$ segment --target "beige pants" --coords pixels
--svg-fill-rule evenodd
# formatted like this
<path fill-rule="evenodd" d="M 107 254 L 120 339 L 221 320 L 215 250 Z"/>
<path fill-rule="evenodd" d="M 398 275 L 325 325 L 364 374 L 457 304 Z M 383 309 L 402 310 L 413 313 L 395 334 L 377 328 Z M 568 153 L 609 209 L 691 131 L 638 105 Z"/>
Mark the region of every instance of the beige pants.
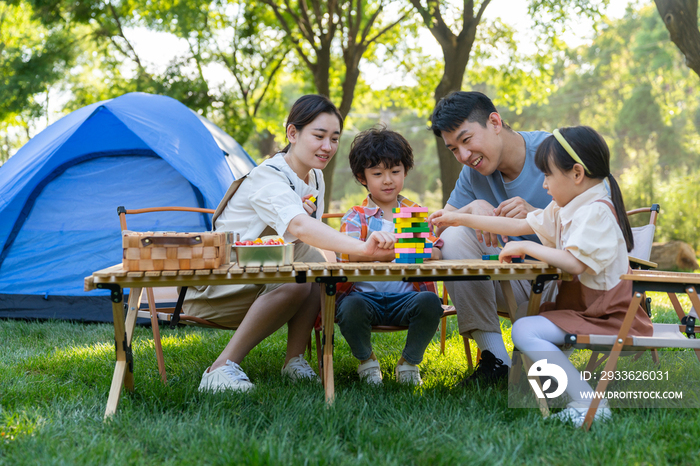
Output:
<path fill-rule="evenodd" d="M 444 283 L 451 297 L 456 309 L 460 334 L 466 337 L 470 337 L 472 331 L 496 332 L 500 333 L 500 325 L 497 312 L 507 312 L 506 302 L 499 282 L 495 281 L 450 281 Z M 469 228 L 460 226 L 447 228 L 441 235 L 444 244 L 441 250 L 444 259 L 448 260 L 463 259 L 481 259 L 483 254 L 499 254 L 500 250 L 495 247 L 488 247 L 478 241 L 474 230 Z M 510 281 L 519 309 L 518 315 L 526 310 L 531 288 L 530 282 L 526 280 Z M 542 296 L 542 302 L 554 301 L 557 289 L 555 281 L 549 281 L 545 286 Z"/>
<path fill-rule="evenodd" d="M 192 287 L 188 288 L 183 306 L 183 313 L 208 320 L 229 328 L 237 328 L 243 320 L 254 300 L 286 284 L 279 283 L 260 285 L 225 285 L 201 287 Z M 325 256 L 320 250 L 302 243 L 297 243 L 295 247 L 294 262 L 326 262 Z"/>

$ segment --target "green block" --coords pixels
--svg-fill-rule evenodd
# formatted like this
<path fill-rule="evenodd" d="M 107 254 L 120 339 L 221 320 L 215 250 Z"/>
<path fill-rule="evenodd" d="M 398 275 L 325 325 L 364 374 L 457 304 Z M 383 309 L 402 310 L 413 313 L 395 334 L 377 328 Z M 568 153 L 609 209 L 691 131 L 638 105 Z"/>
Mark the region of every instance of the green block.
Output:
<path fill-rule="evenodd" d="M 430 232 L 429 226 L 425 226 L 423 227 L 399 228 L 396 229 L 396 233 L 413 233 Z"/>
<path fill-rule="evenodd" d="M 430 238 L 398 238 L 396 241 L 399 243 L 425 243 Z"/>

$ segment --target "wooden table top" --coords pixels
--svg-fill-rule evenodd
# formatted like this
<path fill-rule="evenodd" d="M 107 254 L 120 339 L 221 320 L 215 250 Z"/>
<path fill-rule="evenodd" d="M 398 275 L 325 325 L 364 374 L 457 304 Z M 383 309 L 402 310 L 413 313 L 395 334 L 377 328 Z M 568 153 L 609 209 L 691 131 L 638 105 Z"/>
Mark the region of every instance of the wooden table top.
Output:
<path fill-rule="evenodd" d="M 633 270 L 631 274 L 625 274 L 621 276 L 622 279 L 635 281 L 646 282 L 673 283 L 696 284 L 700 284 L 700 274 L 684 272 L 675 272 L 655 270 Z"/>
<path fill-rule="evenodd" d="M 570 279 L 570 275 L 543 262 L 531 261 L 516 264 L 500 263 L 496 261 L 472 260 L 442 260 L 438 261 L 427 261 L 422 264 L 400 264 L 388 262 L 350 262 L 296 263 L 286 266 L 240 267 L 236 264 L 225 265 L 216 269 L 196 270 L 131 272 L 124 270 L 120 264 L 95 272 L 90 276 L 85 278 L 85 291 L 96 289 L 98 283 L 107 283 L 118 284 L 123 287 L 148 286 L 196 286 L 238 283 L 288 283 L 314 281 L 320 277 L 346 277 L 347 281 L 388 281 L 424 279 L 431 280 L 457 279 L 461 277 L 469 277 L 494 280 L 532 280 L 541 275 L 558 275 L 563 279 Z"/>

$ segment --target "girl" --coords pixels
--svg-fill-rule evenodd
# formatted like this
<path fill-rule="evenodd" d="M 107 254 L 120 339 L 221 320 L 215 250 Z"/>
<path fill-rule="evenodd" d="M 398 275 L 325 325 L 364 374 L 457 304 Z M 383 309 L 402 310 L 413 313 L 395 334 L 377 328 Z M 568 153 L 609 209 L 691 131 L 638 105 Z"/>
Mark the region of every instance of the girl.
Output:
<path fill-rule="evenodd" d="M 286 133 L 289 143 L 283 150 L 254 169 L 241 181 L 234 182 L 217 209 L 213 220 L 216 230 L 237 232 L 243 242 L 270 234 L 280 235 L 288 242 L 300 240 L 295 249 L 294 261 L 325 262 L 325 257 L 317 248 L 380 257 L 393 247 L 393 234 L 373 235 L 366 243 L 350 238 L 321 222 L 325 186 L 322 171 L 337 151 L 343 120 L 335 106 L 323 95 L 306 95 L 295 101 L 287 120 Z M 233 285 L 189 288 L 183 308 L 185 312 L 237 330 L 221 354 L 203 374 L 199 390 L 248 390 L 254 386 L 239 365 L 251 349 L 286 323 L 288 327 L 287 351 L 282 373 L 294 379 L 319 379 L 302 356 L 312 328 L 320 309 L 319 286 L 309 283 L 299 284 Z M 309 201 L 311 196 L 316 198 L 315 202 Z"/>
<path fill-rule="evenodd" d="M 431 223 L 440 226 L 462 225 L 504 235 L 515 236 L 537 233 L 542 245 L 529 241 L 511 241 L 506 244 L 499 256 L 499 260 L 510 262 L 511 258 L 529 255 L 577 276 L 572 282 L 561 282 L 556 302 L 542 304 L 541 315 L 522 318 L 513 323 L 512 336 L 514 346 L 533 360 L 541 359 L 542 352 L 547 352 L 547 361 L 558 365 L 567 373 L 568 381 L 566 391 L 573 400 L 557 417 L 581 427 L 590 402 L 592 390 L 558 346 L 563 346 L 566 333 L 618 334 L 632 296 L 631 282 L 619 279 L 629 269 L 627 252 L 633 248 L 633 240 L 621 193 L 609 167 L 609 150 L 603 138 L 590 127 L 578 126 L 557 130 L 540 145 L 535 156 L 536 165 L 545 175 L 543 186 L 554 199 L 547 207 L 529 213 L 525 219 L 479 216 L 442 211 L 435 212 L 428 218 Z M 640 306 L 629 335 L 652 335 L 652 326 L 650 319 Z M 596 413 L 597 419 L 608 419 L 611 413 L 604 399 Z"/>

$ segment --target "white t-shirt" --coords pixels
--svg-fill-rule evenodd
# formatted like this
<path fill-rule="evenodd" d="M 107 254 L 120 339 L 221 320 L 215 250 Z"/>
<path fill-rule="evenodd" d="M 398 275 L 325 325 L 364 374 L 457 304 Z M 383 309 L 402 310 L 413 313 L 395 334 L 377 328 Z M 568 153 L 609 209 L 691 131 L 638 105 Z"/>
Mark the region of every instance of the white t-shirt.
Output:
<path fill-rule="evenodd" d="M 415 287 L 410 282 L 396 281 L 373 281 L 371 282 L 359 282 L 355 284 L 355 291 L 366 292 L 397 293 L 415 292 Z M 382 219 L 382 230 L 380 231 L 394 232 L 394 223 L 385 219 Z"/>
<path fill-rule="evenodd" d="M 621 281 L 620 276 L 627 273 L 629 265 L 626 243 L 614 214 L 606 203 L 595 201 L 604 200 L 612 203 L 605 185 L 601 182 L 573 199 L 562 209 L 553 200 L 546 208 L 530 212 L 527 216 L 528 223 L 539 237 L 543 245 L 568 251 L 587 266 L 586 271 L 578 276 L 581 283 L 591 289 L 608 291 L 613 288 Z"/>
<path fill-rule="evenodd" d="M 282 152 L 266 160 L 249 173 L 216 221 L 215 226 L 217 231 L 229 231 L 240 234 L 241 241 L 254 240 L 269 226 L 288 242 L 297 241 L 296 237 L 286 231 L 292 219 L 298 215 L 308 215 L 304 209 L 301 198 L 309 194 L 315 196 L 317 205 L 316 218 L 320 220 L 323 214 L 325 187 L 322 171 L 314 169 L 309 176 L 309 185 L 300 179 L 287 163 Z M 270 166 L 278 167 L 278 171 Z M 290 183 L 294 186 L 293 190 Z"/>

